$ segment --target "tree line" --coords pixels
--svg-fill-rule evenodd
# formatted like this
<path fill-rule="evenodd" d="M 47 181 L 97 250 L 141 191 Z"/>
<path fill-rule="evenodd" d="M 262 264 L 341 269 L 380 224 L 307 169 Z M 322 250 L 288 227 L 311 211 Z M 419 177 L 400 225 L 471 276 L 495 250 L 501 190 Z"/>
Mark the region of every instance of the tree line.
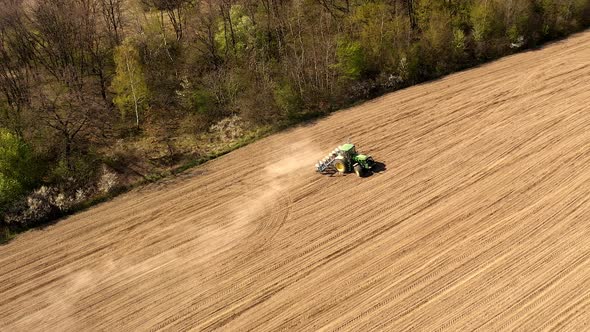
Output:
<path fill-rule="evenodd" d="M 104 154 L 116 142 L 124 142 L 148 135 L 171 138 L 182 133 L 196 134 L 207 132 L 213 124 L 229 117 L 238 117 L 249 126 L 292 124 L 360 100 L 430 79 L 581 30 L 590 24 L 590 0 L 200 0 L 0 0 L 0 211 L 10 211 L 19 199 L 42 185 L 54 185 L 73 195 L 84 186 L 95 186 L 100 177 L 100 166 L 107 161 Z"/>

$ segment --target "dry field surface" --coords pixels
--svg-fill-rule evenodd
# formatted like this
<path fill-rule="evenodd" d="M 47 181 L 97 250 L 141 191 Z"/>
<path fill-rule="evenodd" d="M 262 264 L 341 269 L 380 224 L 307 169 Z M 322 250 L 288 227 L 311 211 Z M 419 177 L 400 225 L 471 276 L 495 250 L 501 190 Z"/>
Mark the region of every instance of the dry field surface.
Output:
<path fill-rule="evenodd" d="M 552 329 L 577 331 L 590 330 L 590 31 L 536 50 L 505 58 L 487 65 L 387 95 L 304 126 L 263 139 L 173 179 L 138 189 L 46 228 L 29 232 L 0 248 L 0 330 L 228 330 L 232 331 L 327 330 L 517 330 Z M 387 167 L 369 177 L 317 175 L 312 168 L 315 162 L 348 138 Z"/>

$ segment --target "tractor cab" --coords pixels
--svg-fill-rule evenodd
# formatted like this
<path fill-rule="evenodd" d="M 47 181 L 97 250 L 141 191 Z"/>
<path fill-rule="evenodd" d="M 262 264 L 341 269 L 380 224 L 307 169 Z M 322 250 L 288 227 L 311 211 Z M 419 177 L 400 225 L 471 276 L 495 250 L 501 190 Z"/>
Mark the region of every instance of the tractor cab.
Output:
<path fill-rule="evenodd" d="M 352 157 L 352 156 L 356 155 L 356 151 L 355 146 L 356 145 L 348 143 L 342 145 L 338 148 L 342 153 L 348 155 L 351 159 Z"/>

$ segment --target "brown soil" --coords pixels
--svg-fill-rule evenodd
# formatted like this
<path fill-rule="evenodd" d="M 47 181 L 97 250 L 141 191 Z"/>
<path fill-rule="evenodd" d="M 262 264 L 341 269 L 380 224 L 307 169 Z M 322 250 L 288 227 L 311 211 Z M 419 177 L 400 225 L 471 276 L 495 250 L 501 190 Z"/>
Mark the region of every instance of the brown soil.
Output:
<path fill-rule="evenodd" d="M 0 330 L 199 330 L 388 330 L 511 330 L 560 329 L 580 331 L 590 327 L 590 31 L 538 50 L 508 57 L 487 65 L 387 95 L 322 120 L 266 138 L 170 180 L 139 189 L 41 230 L 28 232 L 0 249 Z M 386 165 L 386 169 L 369 177 L 317 175 L 313 163 L 349 138 L 362 150 Z"/>

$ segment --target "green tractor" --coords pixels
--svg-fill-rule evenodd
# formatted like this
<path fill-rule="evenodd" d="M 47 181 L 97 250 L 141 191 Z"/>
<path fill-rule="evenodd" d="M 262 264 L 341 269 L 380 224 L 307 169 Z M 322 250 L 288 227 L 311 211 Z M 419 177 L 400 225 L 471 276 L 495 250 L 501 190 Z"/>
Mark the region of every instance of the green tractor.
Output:
<path fill-rule="evenodd" d="M 341 174 L 345 173 L 354 172 L 357 176 L 361 177 L 368 171 L 372 169 L 375 163 L 372 157 L 367 155 L 357 153 L 354 145 L 349 143 L 342 145 L 335 149 L 332 153 L 322 160 L 316 163 L 316 171 L 323 174 L 336 172 Z"/>

